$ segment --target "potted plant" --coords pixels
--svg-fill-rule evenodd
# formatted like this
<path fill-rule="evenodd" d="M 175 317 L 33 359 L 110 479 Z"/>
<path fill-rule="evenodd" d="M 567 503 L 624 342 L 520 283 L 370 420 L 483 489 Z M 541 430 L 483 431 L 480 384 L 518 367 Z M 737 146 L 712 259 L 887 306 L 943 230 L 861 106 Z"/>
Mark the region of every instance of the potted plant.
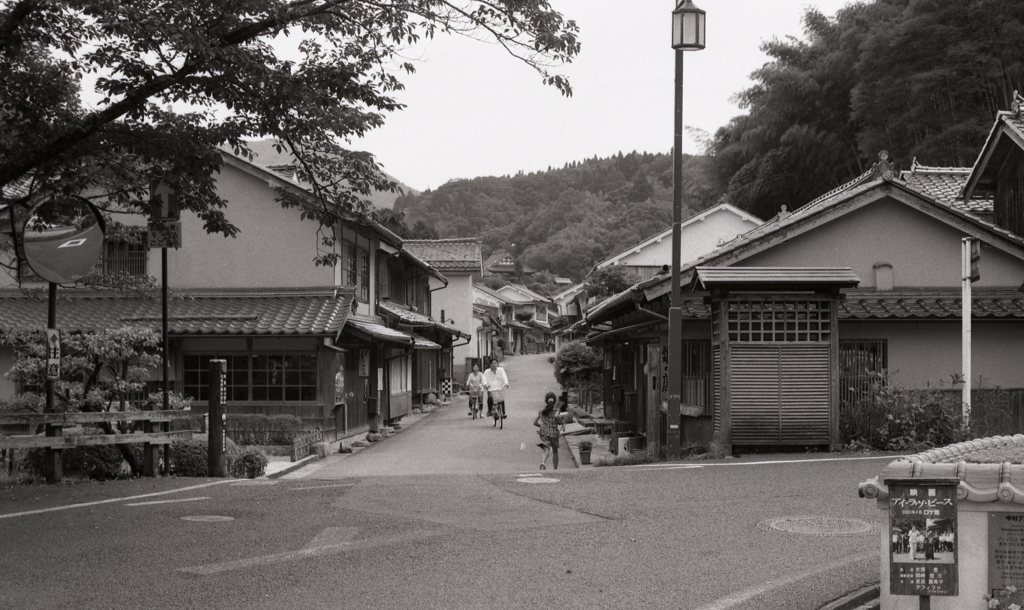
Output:
<path fill-rule="evenodd" d="M 580 457 L 581 464 L 585 465 L 589 465 L 591 462 L 591 454 L 593 443 L 587 440 L 583 440 L 585 441 L 580 442 L 578 446 Z"/>

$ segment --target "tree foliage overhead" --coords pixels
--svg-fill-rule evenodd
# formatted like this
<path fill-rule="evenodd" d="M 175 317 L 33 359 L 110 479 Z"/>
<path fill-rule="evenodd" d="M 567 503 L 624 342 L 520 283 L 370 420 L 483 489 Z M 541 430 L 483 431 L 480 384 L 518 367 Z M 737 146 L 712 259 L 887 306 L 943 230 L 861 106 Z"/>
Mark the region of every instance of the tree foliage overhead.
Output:
<path fill-rule="evenodd" d="M 392 187 L 371 155 L 345 147 L 351 140 L 382 124 L 387 113 L 400 107 L 393 94 L 402 88 L 400 75 L 415 68 L 400 57 L 403 49 L 442 32 L 491 39 L 538 72 L 544 82 L 569 95 L 569 83 L 551 69 L 574 58 L 579 50 L 576 23 L 566 20 L 542 0 L 7 0 L 0 4 L 0 192 L 24 206 L 24 186 L 39 194 L 88 192 L 113 209 L 143 212 L 150 179 L 163 178 L 174 183 L 185 206 L 204 220 L 207 232 L 236 235 L 214 186 L 214 175 L 221 163 L 219 145 L 246 156 L 245 138 L 275 137 L 298 158 L 298 180 L 310 186 L 313 196 L 281 190 L 281 205 L 299 208 L 303 218 L 319 223 L 322 236 L 317 263 L 333 263 L 334 228 L 347 214 L 363 210 L 369 192 Z M 99 99 L 83 105 L 78 94 L 81 88 L 92 89 Z"/>
<path fill-rule="evenodd" d="M 711 146 L 717 178 L 728 185 L 726 196 L 733 203 L 763 218 L 772 217 L 783 203 L 793 209 L 863 172 L 886 149 L 898 167 L 908 168 L 914 156 L 929 165 L 971 166 L 998 110 L 1008 109 L 1014 89 L 1024 89 L 1024 58 L 1019 51 L 1024 35 L 1024 4 L 1007 0 L 877 0 L 848 6 L 831 19 L 812 8 L 804 14 L 805 39 L 773 40 L 762 45 L 771 60 L 753 74 L 754 85 L 737 96 L 746 111 L 717 132 Z"/>
<path fill-rule="evenodd" d="M 668 227 L 672 216 L 672 169 L 670 155 L 632 152 L 608 158 L 595 158 L 568 164 L 563 168 L 534 173 L 451 181 L 434 191 L 402 196 L 396 200 L 395 209 L 406 212 L 408 221 L 423 223 L 436 229 L 442 238 L 480 236 L 486 253 L 515 244 L 522 261 L 530 267 L 578 279 L 583 277 L 596 261 Z M 706 157 L 684 156 L 684 201 L 689 215 L 715 204 L 718 191 L 711 178 Z"/>

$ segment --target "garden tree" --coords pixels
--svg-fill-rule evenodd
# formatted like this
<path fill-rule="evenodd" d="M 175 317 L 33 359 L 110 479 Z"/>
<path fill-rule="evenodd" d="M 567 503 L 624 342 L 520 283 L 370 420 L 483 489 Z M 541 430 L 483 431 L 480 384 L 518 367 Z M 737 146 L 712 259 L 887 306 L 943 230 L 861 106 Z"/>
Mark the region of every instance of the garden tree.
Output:
<path fill-rule="evenodd" d="M 401 107 L 393 95 L 403 87 L 399 74 L 415 68 L 403 59 L 402 50 L 443 32 L 490 39 L 540 74 L 542 81 L 569 96 L 570 84 L 552 69 L 578 55 L 577 27 L 541 0 L 11 0 L 0 5 L 0 192 L 20 209 L 33 197 L 62 193 L 87 193 L 106 210 L 145 213 L 150 179 L 166 179 L 176 186 L 182 204 L 201 218 L 207 231 L 233 237 L 238 230 L 224 214 L 225 201 L 215 191 L 215 174 L 221 163 L 220 146 L 248 156 L 244 138 L 273 137 L 297 159 L 297 176 L 313 195 L 281 190 L 279 200 L 319 226 L 318 264 L 334 263 L 335 226 L 350 214 L 365 212 L 368 194 L 393 187 L 370 154 L 346 148 L 351 140 L 382 124 L 387 113 Z M 81 104 L 78 91 L 91 87 L 97 99 Z"/>
<path fill-rule="evenodd" d="M 636 280 L 625 267 L 617 266 L 608 266 L 595 271 L 586 279 L 588 296 L 602 298 L 620 293 L 635 284 Z"/>
<path fill-rule="evenodd" d="M 408 237 L 412 239 L 440 239 L 438 232 L 431 226 L 421 220 L 417 220 L 409 231 Z"/>
<path fill-rule="evenodd" d="M 137 395 L 145 390 L 149 372 L 160 366 L 160 334 L 153 329 L 141 327 L 123 327 L 88 333 L 74 332 L 61 334 L 61 377 L 57 380 L 55 391 L 58 412 L 94 412 L 129 409 L 129 396 Z M 14 348 L 15 362 L 6 376 L 19 380 L 24 387 L 43 387 L 46 380 L 47 348 L 45 333 L 35 331 L 0 334 L 0 342 Z M 131 467 L 133 474 L 141 473 L 141 465 L 129 445 L 119 445 L 122 455 Z M 116 431 L 110 423 L 99 424 L 108 435 Z"/>
<path fill-rule="evenodd" d="M 405 223 L 405 213 L 397 211 L 393 209 L 382 208 L 380 209 L 373 209 L 370 213 L 370 217 L 375 221 L 402 238 L 406 238 L 410 237 L 410 230 Z"/>
<path fill-rule="evenodd" d="M 604 365 L 602 355 L 598 351 L 581 341 L 574 341 L 566 344 L 556 353 L 554 365 L 554 374 L 556 381 L 566 389 L 581 390 L 601 383 Z"/>
<path fill-rule="evenodd" d="M 857 128 L 850 120 L 849 99 L 856 82 L 856 47 L 866 26 L 859 18 L 859 13 L 870 10 L 863 5 L 854 5 L 840 12 L 837 20 L 829 20 L 810 8 L 803 18 L 806 41 L 793 38 L 766 42 L 761 47 L 771 60 L 753 74 L 754 85 L 737 96 L 741 107 L 749 112 L 734 118 L 717 132 L 711 147 L 716 174 L 727 186 L 727 200 L 762 218 L 768 219 L 777 214 L 782 203 L 794 209 L 863 171 L 868 161 L 857 148 Z"/>
<path fill-rule="evenodd" d="M 897 167 L 907 168 L 915 156 L 928 165 L 971 166 L 992 124 L 995 111 L 1009 107 L 1013 90 L 1024 88 L 1024 63 L 1018 50 L 1024 35 L 1024 5 L 1003 0 L 878 0 L 847 6 L 831 20 L 812 8 L 804 14 L 805 39 L 773 40 L 762 45 L 771 60 L 753 74 L 754 85 L 737 96 L 746 111 L 717 132 L 710 148 L 717 178 L 727 184 L 727 199 L 764 219 L 775 215 L 783 203 L 792 210 L 867 170 L 881 150 L 887 150 Z"/>
<path fill-rule="evenodd" d="M 1024 89 L 1024 57 L 1019 50 L 1024 39 L 1024 4 L 1004 0 L 958 1 L 928 0 L 924 1 L 884 0 L 873 11 L 881 14 L 885 27 L 873 27 L 859 44 L 858 83 L 852 94 L 851 115 L 854 122 L 862 126 L 857 140 L 865 156 L 886 148 L 900 165 L 907 168 L 914 157 L 930 165 L 972 166 L 998 110 L 1008 110 L 1015 90 Z"/>

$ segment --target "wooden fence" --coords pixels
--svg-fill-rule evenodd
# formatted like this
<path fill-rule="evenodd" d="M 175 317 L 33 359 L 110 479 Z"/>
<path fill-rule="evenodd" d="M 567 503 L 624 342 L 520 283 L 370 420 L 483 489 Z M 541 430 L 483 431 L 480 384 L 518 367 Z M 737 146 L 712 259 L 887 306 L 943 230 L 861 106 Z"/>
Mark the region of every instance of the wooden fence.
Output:
<path fill-rule="evenodd" d="M 114 412 L 67 413 L 10 413 L 0 414 L 0 449 L 13 449 L 45 448 L 58 451 L 54 460 L 59 465 L 60 455 L 58 450 L 82 446 L 130 444 L 144 444 L 143 459 L 143 474 L 154 477 L 157 473 L 157 459 L 156 450 L 175 441 L 192 439 L 192 430 L 171 431 L 172 422 L 189 419 L 192 414 L 188 411 L 119 411 Z M 63 435 L 63 428 L 85 425 L 124 423 L 140 427 L 142 431 L 111 434 L 89 434 Z M 60 481 L 61 474 L 59 466 L 48 478 L 52 481 Z M 36 434 L 40 427 L 45 427 L 45 434 Z"/>

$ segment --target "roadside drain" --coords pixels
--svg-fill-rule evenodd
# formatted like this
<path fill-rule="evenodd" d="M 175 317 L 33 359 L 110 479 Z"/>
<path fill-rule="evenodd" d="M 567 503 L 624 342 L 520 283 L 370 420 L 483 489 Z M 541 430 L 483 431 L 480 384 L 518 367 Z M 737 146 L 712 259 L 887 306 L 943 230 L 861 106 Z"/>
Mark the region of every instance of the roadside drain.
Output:
<path fill-rule="evenodd" d="M 764 520 L 757 524 L 758 528 L 792 534 L 796 534 L 816 536 L 852 536 L 868 533 L 874 528 L 873 524 L 859 519 L 812 516 L 800 516 L 796 517 L 786 517 Z"/>

